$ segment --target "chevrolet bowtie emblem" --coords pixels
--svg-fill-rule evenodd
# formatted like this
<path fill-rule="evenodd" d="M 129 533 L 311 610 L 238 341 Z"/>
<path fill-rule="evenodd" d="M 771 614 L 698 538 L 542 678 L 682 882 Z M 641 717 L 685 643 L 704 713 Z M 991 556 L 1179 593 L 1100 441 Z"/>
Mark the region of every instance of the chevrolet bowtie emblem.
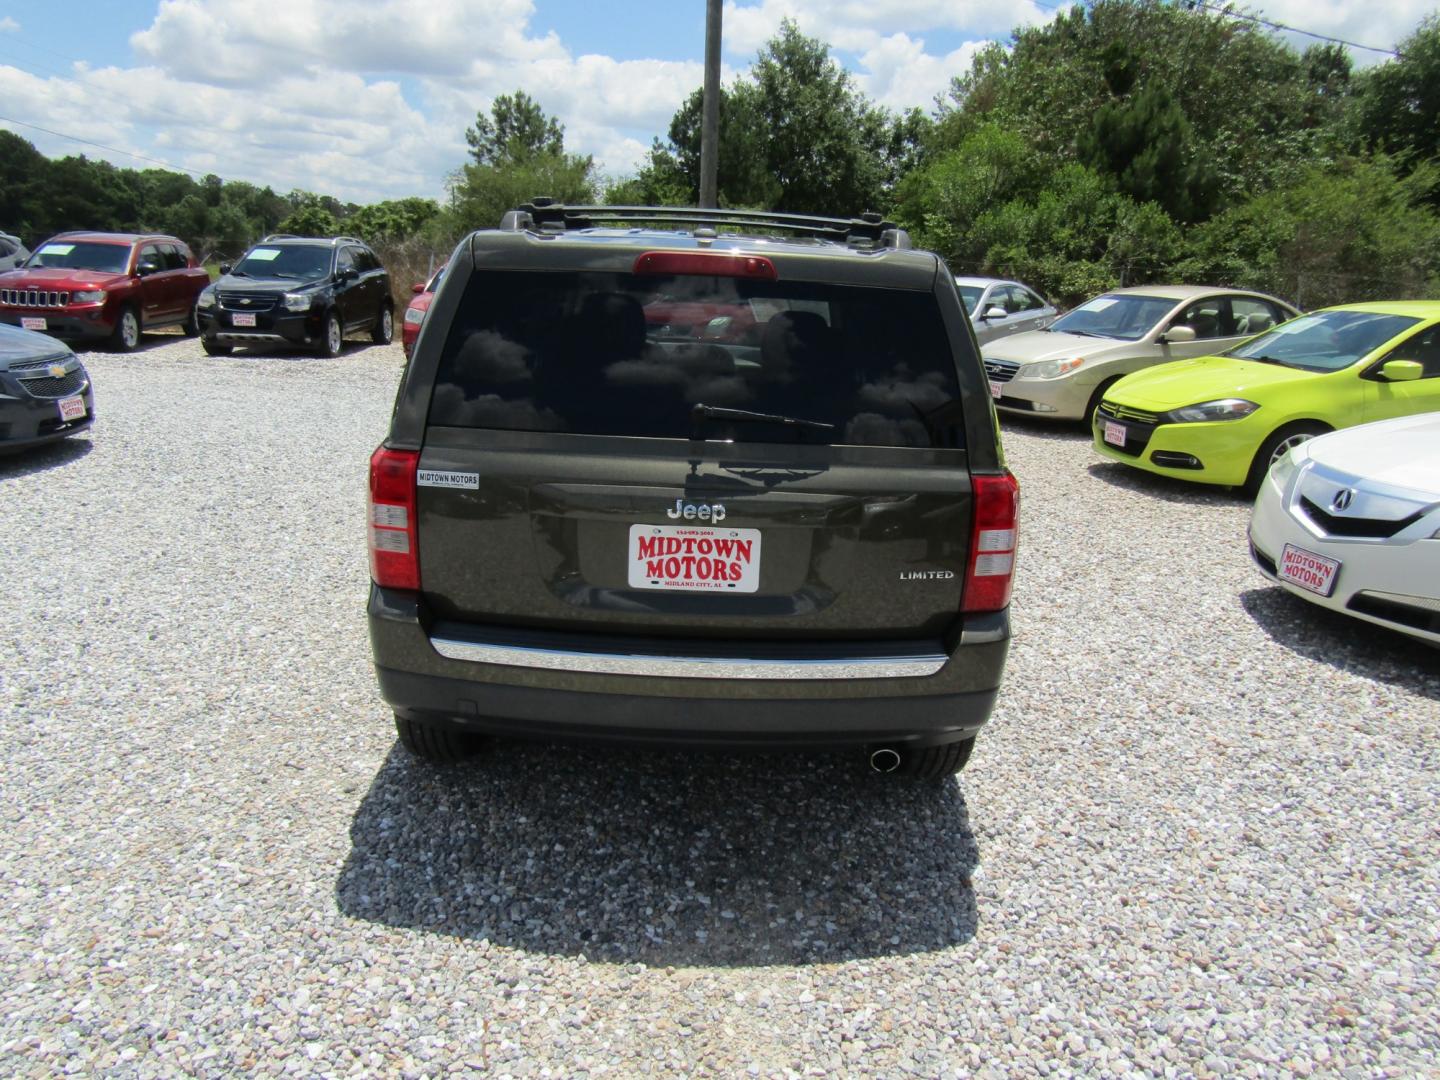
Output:
<path fill-rule="evenodd" d="M 48 374 L 53 378 L 59 379 L 64 377 L 66 373 L 65 367 L 61 364 L 52 364 L 48 369 Z"/>

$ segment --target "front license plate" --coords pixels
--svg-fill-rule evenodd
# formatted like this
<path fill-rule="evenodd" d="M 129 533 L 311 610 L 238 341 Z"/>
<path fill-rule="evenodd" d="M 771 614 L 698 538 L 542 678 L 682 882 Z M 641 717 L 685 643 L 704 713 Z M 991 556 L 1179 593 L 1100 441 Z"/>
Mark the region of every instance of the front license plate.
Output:
<path fill-rule="evenodd" d="M 57 403 L 62 420 L 67 422 L 83 418 L 86 414 L 86 409 L 83 398 L 79 395 L 67 398 L 61 399 Z"/>
<path fill-rule="evenodd" d="M 254 327 L 257 325 L 255 313 L 234 313 L 232 316 L 232 325 L 239 327 Z"/>
<path fill-rule="evenodd" d="M 1103 436 L 1105 442 L 1123 448 L 1126 441 L 1126 427 L 1122 424 L 1106 421 Z"/>
<path fill-rule="evenodd" d="M 49 327 L 46 318 L 42 317 L 21 317 L 20 324 L 23 329 L 37 331 L 44 331 Z"/>
<path fill-rule="evenodd" d="M 1333 593 L 1340 565 L 1339 561 L 1322 556 L 1286 543 L 1278 568 L 1278 576 L 1283 580 L 1324 597 L 1328 597 Z"/>
<path fill-rule="evenodd" d="M 750 593 L 757 592 L 761 552 L 761 530 L 704 526 L 664 526 L 635 524 L 629 530 L 628 581 L 631 588 L 680 591 L 708 591 Z"/>
<path fill-rule="evenodd" d="M 997 399 L 1003 397 L 1003 384 L 990 379 L 989 386 L 992 397 Z"/>

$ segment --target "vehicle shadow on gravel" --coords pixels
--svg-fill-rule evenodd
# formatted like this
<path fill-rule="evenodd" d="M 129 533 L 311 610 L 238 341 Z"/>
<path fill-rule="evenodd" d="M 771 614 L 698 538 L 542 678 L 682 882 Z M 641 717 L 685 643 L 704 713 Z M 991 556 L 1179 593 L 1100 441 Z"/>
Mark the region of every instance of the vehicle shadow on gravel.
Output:
<path fill-rule="evenodd" d="M 1236 489 L 1217 485 L 1192 483 L 1140 470 L 1118 462 L 1098 461 L 1087 466 L 1087 471 L 1093 476 L 1118 488 L 1137 492 L 1173 503 L 1219 505 L 1249 504 L 1254 501 Z"/>
<path fill-rule="evenodd" d="M 1279 586 L 1249 590 L 1240 594 L 1241 604 L 1260 627 L 1274 642 L 1300 655 L 1350 673 L 1376 679 L 1440 701 L 1440 651 L 1395 631 L 1305 602 Z"/>
<path fill-rule="evenodd" d="M 63 467 L 81 459 L 92 451 L 93 445 L 89 438 L 72 437 L 37 447 L 20 453 L 0 455 L 0 481 L 30 475 Z"/>
<path fill-rule="evenodd" d="M 338 906 L 348 917 L 481 940 L 529 951 L 586 957 L 598 961 L 677 965 L 748 965 L 822 963 L 940 949 L 972 939 L 978 910 L 970 882 L 979 857 L 963 796 L 956 782 L 912 782 L 862 773 L 856 757 L 644 753 L 503 742 L 488 756 L 451 769 L 423 765 L 395 746 L 354 815 L 351 850 L 334 887 Z"/>

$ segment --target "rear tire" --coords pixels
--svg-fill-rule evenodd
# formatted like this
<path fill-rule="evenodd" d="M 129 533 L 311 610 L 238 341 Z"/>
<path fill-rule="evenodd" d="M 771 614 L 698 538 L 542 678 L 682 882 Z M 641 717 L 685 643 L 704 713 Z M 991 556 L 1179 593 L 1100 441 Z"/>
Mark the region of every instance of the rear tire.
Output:
<path fill-rule="evenodd" d="M 484 749 L 487 740 L 481 736 L 444 727 L 435 726 L 395 713 L 395 723 L 400 744 L 414 757 L 432 764 L 443 765 L 455 764 L 475 755 Z"/>
<path fill-rule="evenodd" d="M 231 354 L 233 347 L 202 338 L 201 345 L 204 352 L 209 356 L 227 356 Z"/>
<path fill-rule="evenodd" d="M 905 757 L 902 770 L 906 775 L 920 779 L 942 779 L 957 774 L 963 770 L 974 749 L 975 737 L 909 752 Z"/>
<path fill-rule="evenodd" d="M 110 336 L 109 342 L 112 349 L 119 352 L 132 352 L 139 346 L 141 334 L 139 315 L 133 305 L 126 305 L 121 311 Z"/>
<path fill-rule="evenodd" d="M 372 330 L 372 340 L 375 344 L 388 345 L 393 341 L 394 328 L 393 313 L 392 307 L 388 303 L 383 305 Z"/>
<path fill-rule="evenodd" d="M 1285 426 L 1272 433 L 1261 445 L 1256 454 L 1241 490 L 1248 497 L 1252 498 L 1256 496 L 1265 477 L 1275 462 L 1295 446 L 1329 430 L 1326 426 L 1317 422 L 1301 422 Z"/>

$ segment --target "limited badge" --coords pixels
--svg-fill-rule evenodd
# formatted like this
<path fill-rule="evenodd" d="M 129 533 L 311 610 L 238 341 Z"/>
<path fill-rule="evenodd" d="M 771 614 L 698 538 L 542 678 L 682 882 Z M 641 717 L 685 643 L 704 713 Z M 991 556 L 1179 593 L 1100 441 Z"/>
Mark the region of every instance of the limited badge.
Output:
<path fill-rule="evenodd" d="M 479 490 L 479 479 L 477 473 L 439 470 L 418 470 L 417 475 L 417 486 Z"/>

